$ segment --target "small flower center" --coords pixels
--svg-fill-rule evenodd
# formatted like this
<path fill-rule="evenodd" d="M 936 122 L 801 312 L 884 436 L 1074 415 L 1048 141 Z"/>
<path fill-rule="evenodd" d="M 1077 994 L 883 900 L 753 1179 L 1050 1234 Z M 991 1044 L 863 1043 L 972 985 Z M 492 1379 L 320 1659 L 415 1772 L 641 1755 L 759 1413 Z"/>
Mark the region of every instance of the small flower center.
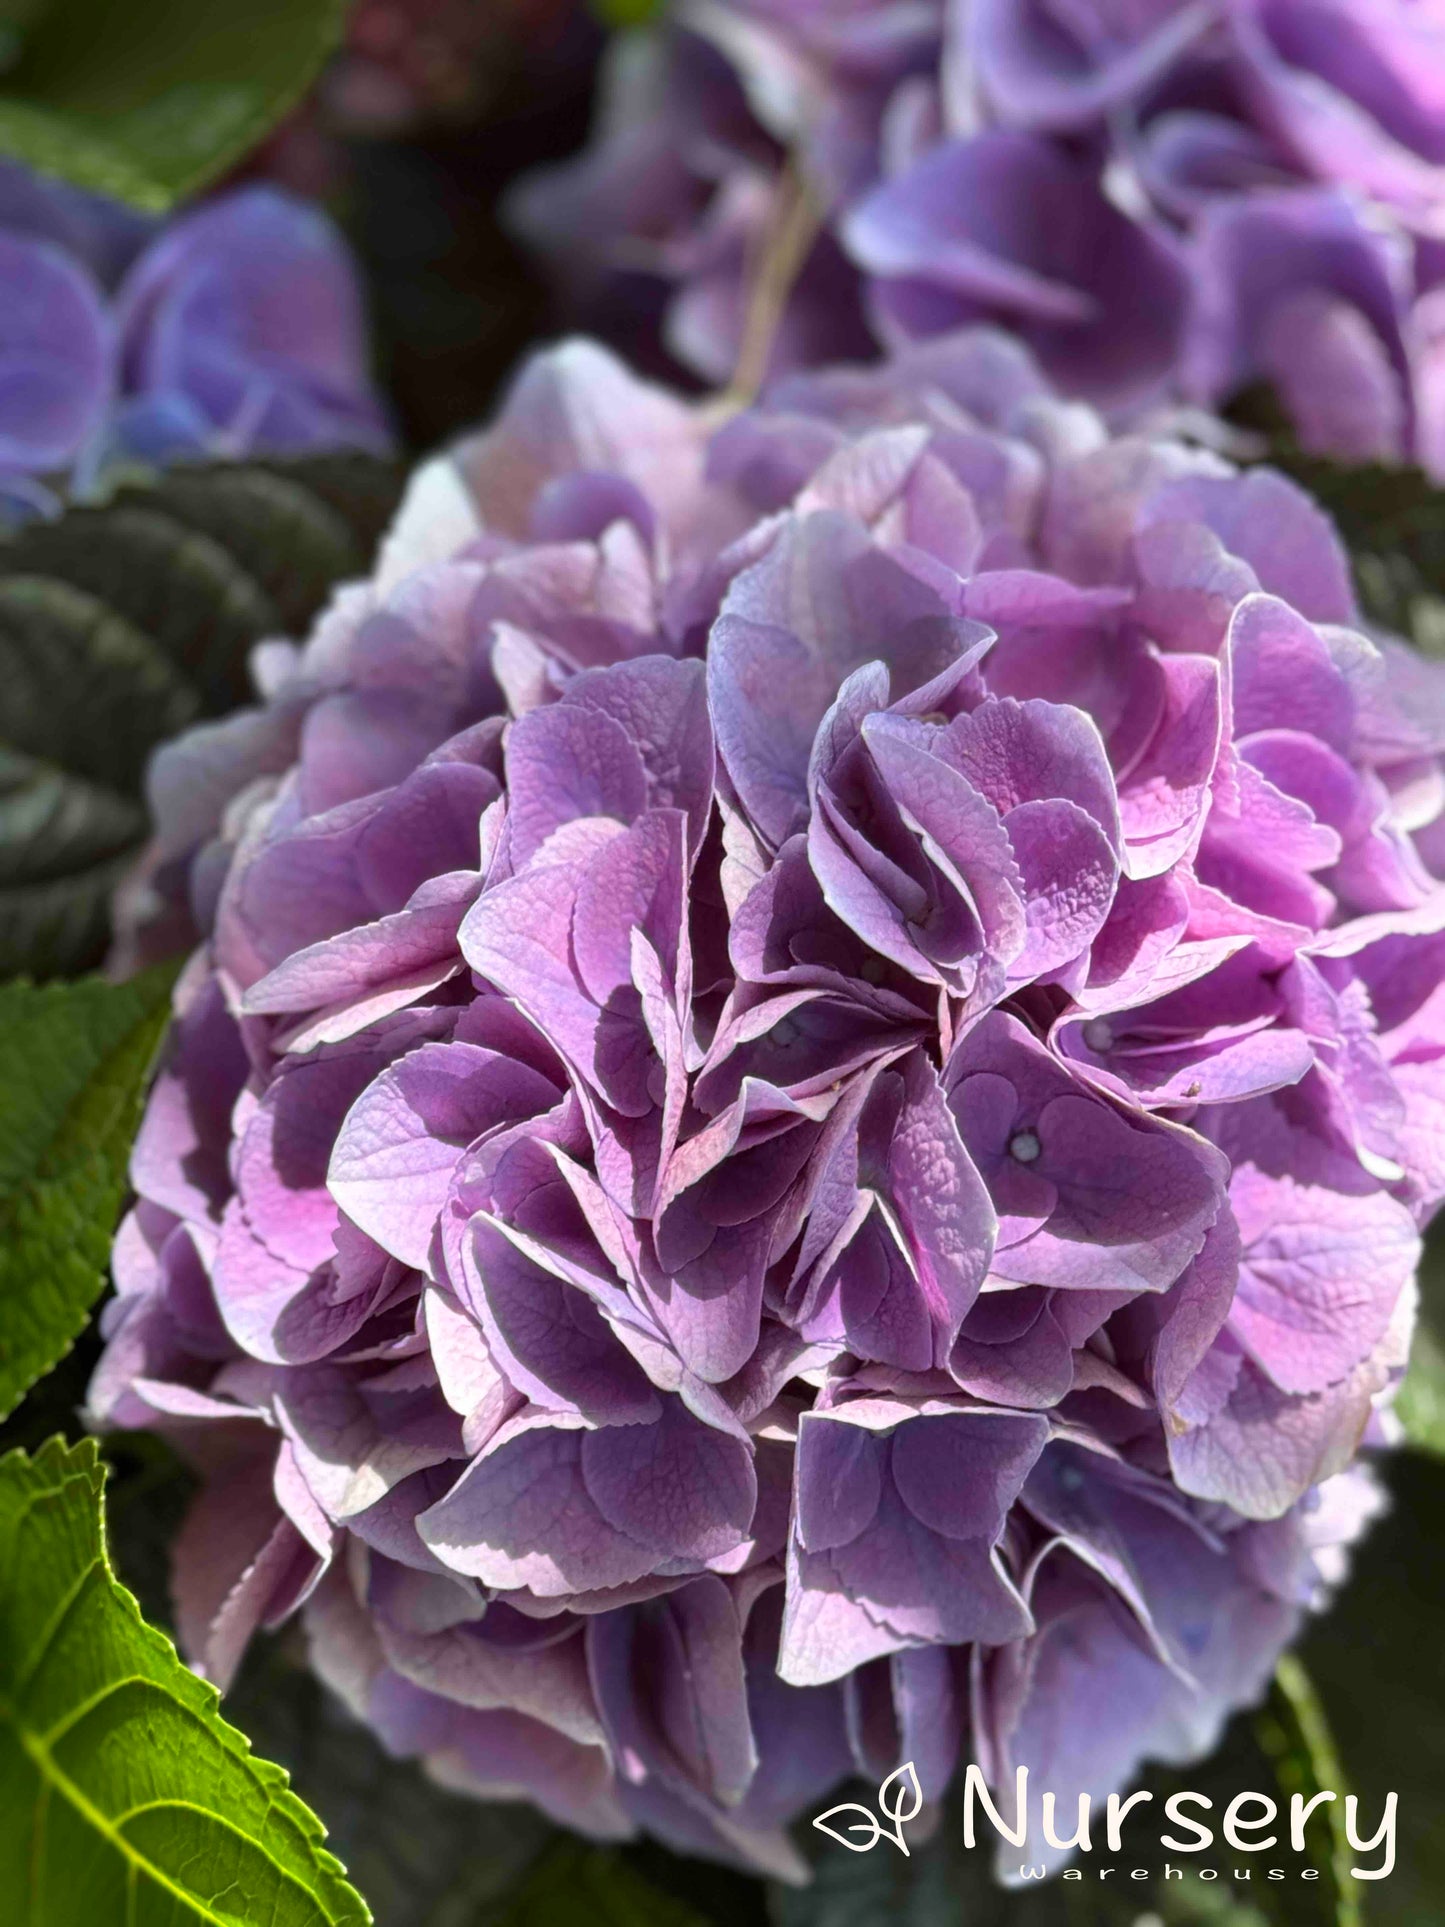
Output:
<path fill-rule="evenodd" d="M 1085 1046 L 1092 1052 L 1099 1055 L 1107 1054 L 1113 1047 L 1115 1041 L 1112 1026 L 1106 1019 L 1096 1018 L 1089 1021 L 1084 1025 L 1082 1035 Z"/>
<path fill-rule="evenodd" d="M 1031 1130 L 1025 1130 L 1015 1134 L 1011 1139 L 1008 1147 L 1010 1155 L 1019 1162 L 1029 1164 L 1035 1161 L 1040 1155 L 1041 1147 L 1038 1136 Z"/>

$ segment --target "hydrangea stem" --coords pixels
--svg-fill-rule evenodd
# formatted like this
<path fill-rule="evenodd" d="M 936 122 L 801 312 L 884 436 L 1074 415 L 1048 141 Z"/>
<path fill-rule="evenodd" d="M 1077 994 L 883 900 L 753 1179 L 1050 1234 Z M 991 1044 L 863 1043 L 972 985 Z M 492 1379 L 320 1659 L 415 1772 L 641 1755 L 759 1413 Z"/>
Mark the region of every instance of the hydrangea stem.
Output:
<path fill-rule="evenodd" d="M 1351 1851 L 1345 1830 L 1344 1801 L 1347 1789 L 1341 1762 L 1322 1702 L 1301 1660 L 1293 1653 L 1283 1654 L 1274 1672 L 1277 1698 L 1262 1717 L 1259 1728 L 1261 1742 L 1274 1763 L 1281 1780 L 1312 1781 L 1312 1785 L 1288 1788 L 1307 1793 L 1329 1789 L 1337 1795 L 1327 1806 L 1331 1845 L 1331 1867 L 1335 1892 L 1335 1927 L 1362 1927 L 1363 1917 L 1357 1886 L 1350 1872 Z"/>
<path fill-rule="evenodd" d="M 748 281 L 741 338 L 733 375 L 723 401 L 730 407 L 743 407 L 756 398 L 765 380 L 776 336 L 791 293 L 822 223 L 822 208 L 794 160 L 789 160 L 779 175 L 772 209 Z"/>

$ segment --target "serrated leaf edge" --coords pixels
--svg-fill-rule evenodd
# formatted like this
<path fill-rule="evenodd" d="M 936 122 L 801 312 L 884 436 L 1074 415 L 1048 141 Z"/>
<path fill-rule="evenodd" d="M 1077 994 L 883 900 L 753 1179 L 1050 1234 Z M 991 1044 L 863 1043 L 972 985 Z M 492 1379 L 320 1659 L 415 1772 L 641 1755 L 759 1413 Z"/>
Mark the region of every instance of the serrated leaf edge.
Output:
<path fill-rule="evenodd" d="M 222 1744 L 260 1783 L 271 1805 L 293 1824 L 314 1852 L 319 1871 L 346 1884 L 357 1909 L 332 1915 L 318 1897 L 308 1894 L 331 1927 L 373 1927 L 373 1917 L 361 1896 L 345 1882 L 346 1868 L 323 1844 L 327 1832 L 320 1818 L 292 1790 L 286 1769 L 253 1753 L 248 1737 L 222 1716 L 218 1691 L 187 1668 L 169 1636 L 146 1620 L 136 1599 L 118 1578 L 109 1558 L 105 1513 L 106 1469 L 91 1438 L 71 1448 L 57 1434 L 33 1456 L 18 1448 L 0 1458 L 0 1481 L 16 1462 L 50 1480 L 53 1495 L 72 1483 L 84 1483 L 96 1507 L 97 1552 L 69 1589 L 32 1654 L 27 1655 L 22 1681 L 33 1671 L 85 1585 L 98 1570 L 132 1627 L 166 1665 L 186 1673 L 196 1697 L 198 1715 L 211 1724 Z M 234 1927 L 196 1895 L 188 1892 L 131 1845 L 55 1763 L 45 1736 L 39 1742 L 24 1728 L 14 1707 L 0 1695 L 0 1712 L 45 1781 L 86 1817 L 126 1861 L 216 1927 Z M 163 1681 L 129 1673 L 109 1683 L 102 1694 L 92 1695 L 82 1712 L 132 1682 L 167 1690 Z M 222 1814 L 202 1807 L 208 1818 L 229 1828 L 239 1838 L 249 1838 Z M 37 1492 L 27 1497 L 21 1517 L 45 1495 Z M 295 1876 L 278 1865 L 278 1874 L 296 1886 Z M 184 1802 L 166 1801 L 149 1804 L 180 1805 Z"/>

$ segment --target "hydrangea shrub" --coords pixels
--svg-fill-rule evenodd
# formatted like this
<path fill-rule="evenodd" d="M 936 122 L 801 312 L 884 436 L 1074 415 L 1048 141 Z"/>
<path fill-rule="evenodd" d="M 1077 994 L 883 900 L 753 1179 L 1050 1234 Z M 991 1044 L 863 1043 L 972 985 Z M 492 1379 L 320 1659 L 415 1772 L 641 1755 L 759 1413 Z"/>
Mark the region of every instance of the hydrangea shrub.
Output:
<path fill-rule="evenodd" d="M 859 368 L 795 377 L 730 418 L 641 383 L 598 347 L 570 342 L 526 367 L 492 427 L 419 471 L 371 580 L 341 590 L 304 646 L 261 650 L 256 705 L 167 746 L 151 770 L 156 842 L 127 899 L 133 950 L 182 903 L 200 933 L 134 1157 L 92 1417 L 172 1436 L 204 1480 L 174 1553 L 177 1618 L 194 1664 L 224 1684 L 254 1629 L 303 1614 L 315 1667 L 392 1749 L 485 1796 L 522 1797 L 599 1838 L 634 1832 L 792 1878 L 805 1866 L 785 1830 L 847 1776 L 912 1763 L 930 1800 L 976 1760 L 1006 1807 L 1018 1765 L 1063 1799 L 1124 1786 L 1144 1759 L 1192 1759 L 1262 1686 L 1377 1502 L 1356 1448 L 1384 1442 L 1409 1336 L 1420 1228 L 1445 1190 L 1445 672 L 1362 625 L 1335 530 L 1293 483 L 1181 441 L 1114 436 L 1005 337 L 975 330 Z"/>
<path fill-rule="evenodd" d="M 1026 338 L 1056 385 L 1121 415 L 1173 396 L 1215 406 L 1257 382 L 1272 385 L 1306 447 L 1359 461 L 1413 459 L 1445 475 L 1445 17 L 1436 0 L 1233 0 L 1219 8 L 1178 0 L 1129 9 L 1087 0 L 678 0 L 652 38 L 618 47 L 590 148 L 527 182 L 513 200 L 516 222 L 582 304 L 626 327 L 666 296 L 665 341 L 678 360 L 716 381 L 731 375 L 743 333 L 745 267 L 775 228 L 792 177 L 805 182 L 823 227 L 776 341 L 779 366 L 850 353 L 869 329 L 893 346 L 990 320 Z"/>

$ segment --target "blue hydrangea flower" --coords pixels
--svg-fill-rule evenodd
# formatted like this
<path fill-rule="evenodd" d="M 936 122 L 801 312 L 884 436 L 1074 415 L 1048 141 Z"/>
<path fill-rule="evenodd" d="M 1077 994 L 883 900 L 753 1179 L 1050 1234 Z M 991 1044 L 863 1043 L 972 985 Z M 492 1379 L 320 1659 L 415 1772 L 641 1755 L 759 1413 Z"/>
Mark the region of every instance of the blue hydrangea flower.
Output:
<path fill-rule="evenodd" d="M 47 506 L 52 488 L 87 488 L 111 464 L 255 453 L 292 454 L 344 446 L 385 447 L 386 415 L 369 379 L 366 328 L 356 279 L 344 243 L 324 214 L 274 189 L 256 186 L 225 193 L 161 225 L 8 164 L 0 169 L 0 274 L 5 290 L 0 327 L 0 489 L 20 514 Z"/>

